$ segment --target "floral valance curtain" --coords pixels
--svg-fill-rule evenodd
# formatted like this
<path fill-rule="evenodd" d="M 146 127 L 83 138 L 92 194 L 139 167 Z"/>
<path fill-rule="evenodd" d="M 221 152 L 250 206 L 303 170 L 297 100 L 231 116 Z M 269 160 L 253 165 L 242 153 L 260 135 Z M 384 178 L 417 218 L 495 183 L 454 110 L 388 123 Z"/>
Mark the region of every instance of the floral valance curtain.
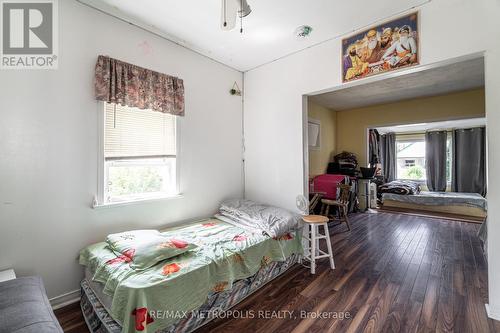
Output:
<path fill-rule="evenodd" d="M 143 109 L 148 109 L 180 116 L 184 116 L 184 91 L 183 80 L 178 78 L 143 68 L 102 55 L 98 57 L 95 70 L 95 95 L 97 100 Z"/>

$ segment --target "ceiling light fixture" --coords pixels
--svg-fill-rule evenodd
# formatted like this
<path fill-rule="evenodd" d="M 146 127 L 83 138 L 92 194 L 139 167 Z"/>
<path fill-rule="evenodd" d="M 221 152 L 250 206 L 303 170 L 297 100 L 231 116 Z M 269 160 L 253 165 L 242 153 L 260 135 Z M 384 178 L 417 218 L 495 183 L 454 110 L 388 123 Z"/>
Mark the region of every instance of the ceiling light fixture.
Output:
<path fill-rule="evenodd" d="M 243 18 L 247 16 L 252 12 L 251 8 L 248 4 L 247 0 L 222 0 L 221 25 L 222 30 L 232 30 L 236 25 L 236 20 L 238 16 L 240 19 L 240 33 L 243 33 Z"/>
<path fill-rule="evenodd" d="M 240 9 L 238 12 L 238 13 L 241 19 L 242 18 L 248 16 L 251 12 L 252 11 L 250 6 L 248 4 L 246 0 L 241 0 L 240 5 Z"/>

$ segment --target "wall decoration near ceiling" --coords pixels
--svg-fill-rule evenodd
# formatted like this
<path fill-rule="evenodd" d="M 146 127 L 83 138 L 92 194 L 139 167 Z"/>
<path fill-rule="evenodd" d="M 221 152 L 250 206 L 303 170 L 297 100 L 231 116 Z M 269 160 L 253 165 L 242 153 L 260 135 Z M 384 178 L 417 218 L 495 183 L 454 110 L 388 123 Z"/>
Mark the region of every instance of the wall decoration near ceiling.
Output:
<path fill-rule="evenodd" d="M 418 11 L 398 18 L 370 28 L 342 40 L 342 81 L 346 82 L 370 76 L 389 71 L 419 64 L 419 22 Z"/>
<path fill-rule="evenodd" d="M 321 148 L 321 125 L 320 121 L 315 119 L 309 118 L 308 121 L 308 137 L 309 149 L 312 150 L 320 150 Z"/>

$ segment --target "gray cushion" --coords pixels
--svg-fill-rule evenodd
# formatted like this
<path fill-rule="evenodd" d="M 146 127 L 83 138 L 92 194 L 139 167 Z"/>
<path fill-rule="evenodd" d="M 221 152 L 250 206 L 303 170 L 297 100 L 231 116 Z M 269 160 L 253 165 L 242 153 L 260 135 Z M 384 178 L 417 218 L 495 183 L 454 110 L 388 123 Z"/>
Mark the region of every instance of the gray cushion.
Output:
<path fill-rule="evenodd" d="M 63 332 L 54 314 L 47 298 L 44 286 L 40 277 L 24 277 L 0 283 L 0 333 L 59 333 Z"/>

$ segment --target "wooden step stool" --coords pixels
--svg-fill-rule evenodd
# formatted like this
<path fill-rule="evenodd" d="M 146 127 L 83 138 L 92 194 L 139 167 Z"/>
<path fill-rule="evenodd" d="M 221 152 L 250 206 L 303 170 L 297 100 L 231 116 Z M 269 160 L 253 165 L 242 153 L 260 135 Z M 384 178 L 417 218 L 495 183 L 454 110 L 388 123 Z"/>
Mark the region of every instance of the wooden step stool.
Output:
<path fill-rule="evenodd" d="M 327 217 L 319 215 L 307 215 L 303 216 L 303 220 L 308 226 L 308 237 L 304 237 L 308 240 L 309 250 L 309 254 L 304 257 L 309 260 L 311 264 L 311 274 L 315 274 L 316 266 L 316 259 L 319 259 L 329 257 L 331 269 L 335 269 L 332 248 L 329 233 L 328 227 L 328 223 L 329 219 Z M 319 240 L 323 239 L 327 240 L 326 241 L 328 253 L 325 252 L 319 249 Z M 322 226 L 324 231 L 324 235 L 319 233 L 319 227 Z"/>

